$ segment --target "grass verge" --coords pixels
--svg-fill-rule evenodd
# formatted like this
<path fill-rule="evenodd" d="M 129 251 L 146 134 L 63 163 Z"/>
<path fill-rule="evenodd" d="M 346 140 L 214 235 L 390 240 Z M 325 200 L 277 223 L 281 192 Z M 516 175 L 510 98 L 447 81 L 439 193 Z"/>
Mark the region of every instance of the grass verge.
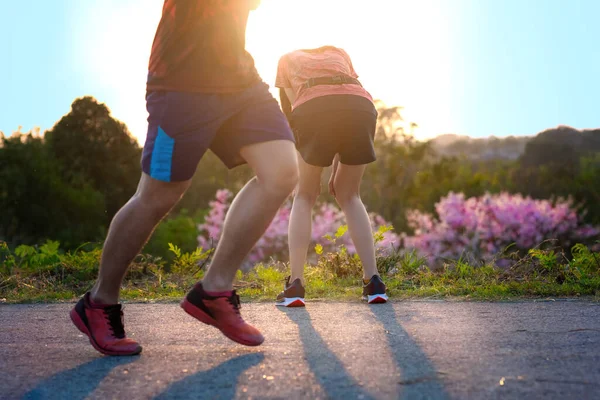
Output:
<path fill-rule="evenodd" d="M 571 297 L 591 297 L 600 301 L 600 277 L 587 282 L 553 282 L 545 279 L 529 280 L 505 280 L 501 271 L 491 276 L 476 275 L 467 277 L 453 277 L 446 273 L 423 272 L 415 276 L 394 275 L 385 277 L 389 296 L 398 300 L 425 298 L 432 299 L 445 299 L 449 298 L 467 300 L 494 301 L 524 298 Z M 54 281 L 48 277 L 44 279 L 37 277 L 16 279 L 7 287 L 7 282 L 0 292 L 0 297 L 4 303 L 29 303 L 73 301 L 87 291 L 93 284 L 93 280 L 72 284 Z M 122 289 L 122 299 L 126 301 L 157 302 L 179 301 L 201 275 L 183 277 L 179 275 L 157 277 L 127 278 Z M 335 277 L 316 267 L 309 267 L 306 271 L 306 300 L 359 301 L 361 296 L 360 277 Z M 281 268 L 260 265 L 247 274 L 239 274 L 235 286 L 244 301 L 273 301 L 278 293 L 282 290 L 285 273 Z"/>
<path fill-rule="evenodd" d="M 425 260 L 414 253 L 397 251 L 378 256 L 378 268 L 386 283 L 390 297 L 398 300 L 419 298 L 440 299 L 453 298 L 477 300 L 508 300 L 521 298 L 584 297 L 600 300 L 600 254 L 582 245 L 575 245 L 569 258 L 552 250 L 534 250 L 516 260 L 509 266 L 501 268 L 493 264 L 466 262 L 462 260 L 450 261 L 434 271 L 425 266 Z M 0 303 L 28 303 L 73 301 L 91 288 L 96 277 L 100 255 L 99 248 L 83 249 L 63 254 L 52 244 L 22 249 L 14 254 L 0 244 Z M 135 260 L 125 279 L 122 290 L 122 299 L 126 301 L 178 301 L 203 274 L 203 269 L 197 265 L 208 262 L 210 252 L 183 253 L 173 246 L 176 257 L 170 265 L 159 258 L 142 255 Z M 315 266 L 308 266 L 305 271 L 307 300 L 359 301 L 361 296 L 361 265 L 357 258 L 343 251 L 320 255 Z M 260 264 L 247 273 L 238 273 L 235 286 L 244 301 L 273 301 L 282 288 L 288 268 L 281 262 L 266 265 Z"/>

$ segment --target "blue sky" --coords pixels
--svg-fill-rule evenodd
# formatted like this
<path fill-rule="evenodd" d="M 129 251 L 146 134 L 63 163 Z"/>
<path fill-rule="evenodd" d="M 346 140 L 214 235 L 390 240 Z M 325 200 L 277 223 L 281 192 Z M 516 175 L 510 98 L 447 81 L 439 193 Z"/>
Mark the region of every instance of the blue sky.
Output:
<path fill-rule="evenodd" d="M 370 7 L 371 13 L 358 11 L 350 23 L 360 23 L 360 18 L 368 18 L 373 27 L 348 27 L 358 34 L 347 44 L 361 78 L 372 94 L 390 104 L 406 106 L 416 122 L 428 127 L 427 135 L 453 133 L 480 136 L 530 135 L 561 124 L 582 128 L 600 127 L 600 47 L 599 0 L 373 0 L 359 4 Z M 24 132 L 36 126 L 48 129 L 67 112 L 76 96 L 92 95 L 109 106 L 117 118 L 123 120 L 139 140 L 143 142 L 145 118 L 144 83 L 147 58 L 162 4 L 161 0 L 19 0 L 0 2 L 0 129 L 8 135 L 22 125 Z M 249 50 L 255 55 L 260 72 L 269 84 L 279 54 L 266 50 L 287 51 L 282 42 L 279 47 L 266 45 L 260 40 L 278 29 L 277 14 L 298 3 L 294 0 L 263 0 L 263 10 L 259 9 L 249 27 Z M 408 49 L 412 56 L 403 55 L 399 62 L 399 49 Z"/>

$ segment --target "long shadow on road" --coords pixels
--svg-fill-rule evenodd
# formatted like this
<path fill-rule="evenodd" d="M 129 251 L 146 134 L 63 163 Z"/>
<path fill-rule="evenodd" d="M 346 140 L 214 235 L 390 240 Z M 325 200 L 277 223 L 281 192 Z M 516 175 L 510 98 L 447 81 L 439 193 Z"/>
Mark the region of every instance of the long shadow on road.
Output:
<path fill-rule="evenodd" d="M 162 393 L 154 398 L 164 400 L 169 399 L 205 399 L 203 398 L 233 399 L 236 397 L 238 380 L 240 375 L 248 369 L 258 364 L 264 360 L 264 355 L 261 353 L 252 353 L 233 358 L 215 367 L 208 370 L 199 372 L 189 376 L 168 386 Z"/>
<path fill-rule="evenodd" d="M 440 373 L 436 371 L 435 367 L 417 343 L 401 325 L 397 318 L 396 313 L 391 303 L 381 305 L 373 305 L 369 306 L 373 314 L 386 331 L 389 347 L 394 357 L 402 378 L 399 384 L 402 388 L 399 399 L 448 399 L 449 395 L 445 391 L 440 378 Z"/>
<path fill-rule="evenodd" d="M 353 377 L 348 374 L 343 364 L 331 350 L 316 331 L 313 325 L 309 314 L 305 308 L 297 308 L 293 309 L 280 309 L 292 321 L 298 326 L 299 331 L 299 335 L 303 345 L 305 356 L 312 372 L 329 398 L 362 399 L 374 399 L 371 395 L 363 390 Z"/>
<path fill-rule="evenodd" d="M 39 383 L 36 387 L 24 395 L 23 399 L 33 400 L 36 399 L 68 399 L 73 400 L 84 399 L 88 397 L 114 368 L 136 361 L 140 357 L 100 357 L 71 369 L 60 372 Z"/>

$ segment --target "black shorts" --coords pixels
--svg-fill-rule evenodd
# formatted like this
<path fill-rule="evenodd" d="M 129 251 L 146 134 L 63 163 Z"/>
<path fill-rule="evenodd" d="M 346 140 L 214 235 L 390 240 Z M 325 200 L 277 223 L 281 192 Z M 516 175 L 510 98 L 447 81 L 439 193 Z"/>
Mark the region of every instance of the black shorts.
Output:
<path fill-rule="evenodd" d="M 325 167 L 331 165 L 335 155 L 340 153 L 340 162 L 347 165 L 361 165 L 370 163 L 376 160 L 373 141 L 375 133 L 377 118 L 377 112 L 373 104 L 369 99 L 355 95 L 329 95 L 310 100 L 296 108 L 292 114 L 292 125 L 296 141 L 296 147 L 305 162 L 311 165 Z"/>

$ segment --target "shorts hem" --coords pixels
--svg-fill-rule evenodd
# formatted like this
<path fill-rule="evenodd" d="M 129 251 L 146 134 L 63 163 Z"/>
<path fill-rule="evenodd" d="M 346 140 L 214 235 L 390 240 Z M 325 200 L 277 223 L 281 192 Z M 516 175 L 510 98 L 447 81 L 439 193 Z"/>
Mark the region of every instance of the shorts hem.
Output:
<path fill-rule="evenodd" d="M 305 163 L 311 165 L 311 166 L 320 167 L 324 168 L 329 167 L 333 164 L 333 156 L 330 162 L 321 162 L 313 160 L 307 159 L 300 151 L 299 153 Z"/>
<path fill-rule="evenodd" d="M 345 165 L 352 166 L 367 165 L 376 161 L 376 158 L 370 158 L 368 159 L 355 161 L 353 160 L 350 161 L 346 160 L 341 160 L 340 158 L 340 163 Z"/>
<path fill-rule="evenodd" d="M 155 176 L 152 175 L 149 171 L 143 170 L 141 172 L 154 180 L 167 183 L 179 183 L 191 180 L 193 178 L 194 174 L 188 178 L 181 179 L 183 178 L 178 177 L 174 178 L 172 176 L 169 180 Z"/>

